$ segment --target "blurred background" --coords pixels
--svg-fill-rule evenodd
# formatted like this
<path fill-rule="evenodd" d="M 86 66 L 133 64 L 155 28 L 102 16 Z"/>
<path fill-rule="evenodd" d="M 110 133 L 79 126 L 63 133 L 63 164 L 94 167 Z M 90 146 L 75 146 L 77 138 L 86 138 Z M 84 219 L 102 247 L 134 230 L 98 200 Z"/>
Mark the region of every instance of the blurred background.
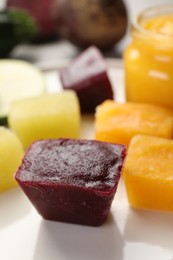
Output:
<path fill-rule="evenodd" d="M 145 8 L 155 4 L 170 3 L 173 1 L 153 0 L 70 0 L 0 0 L 0 9 L 22 8 L 23 10 L 27 10 L 30 15 L 33 16 L 36 21 L 37 30 L 36 34 L 33 38 L 28 40 L 34 30 L 33 30 L 32 26 L 27 29 L 28 36 L 24 34 L 24 28 L 15 31 L 20 35 L 20 41 L 14 41 L 14 45 L 9 52 L 8 57 L 15 58 L 26 59 L 34 63 L 68 59 L 75 57 L 79 52 L 89 45 L 93 44 L 98 46 L 102 51 L 105 57 L 118 58 L 122 58 L 122 54 L 124 49 L 130 41 L 130 25 L 135 19 L 138 13 Z M 0 24 L 2 31 L 0 41 L 2 45 L 3 35 L 9 34 L 9 25 L 5 28 Z M 31 25 L 31 21 L 22 17 L 22 25 L 26 22 Z M 0 17 L 0 23 L 4 22 L 4 18 Z M 14 14 L 10 18 L 14 18 L 16 24 L 16 18 Z M 27 40 L 25 41 L 24 36 Z"/>

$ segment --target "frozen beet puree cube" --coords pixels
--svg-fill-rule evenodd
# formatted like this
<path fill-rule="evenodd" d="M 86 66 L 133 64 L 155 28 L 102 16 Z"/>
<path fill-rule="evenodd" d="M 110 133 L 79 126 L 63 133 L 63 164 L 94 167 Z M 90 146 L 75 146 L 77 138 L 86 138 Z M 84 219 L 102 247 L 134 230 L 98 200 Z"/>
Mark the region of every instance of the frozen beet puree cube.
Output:
<path fill-rule="evenodd" d="M 46 219 L 87 225 L 98 226 L 102 224 L 106 219 L 108 214 L 116 191 L 120 176 L 126 151 L 125 147 L 122 145 L 111 144 L 97 141 L 69 139 L 51 139 L 34 142 L 26 152 L 21 165 L 15 177 L 21 187 L 40 214 Z"/>
<path fill-rule="evenodd" d="M 102 55 L 98 49 L 94 47 L 90 47 L 75 59 L 73 61 L 67 68 L 61 70 L 60 74 L 60 78 L 64 89 L 70 89 L 76 91 L 78 96 L 81 108 L 81 111 L 85 113 L 90 112 L 94 112 L 97 105 L 101 104 L 104 100 L 109 99 L 113 99 L 113 92 L 112 87 L 107 74 L 107 65 Z"/>

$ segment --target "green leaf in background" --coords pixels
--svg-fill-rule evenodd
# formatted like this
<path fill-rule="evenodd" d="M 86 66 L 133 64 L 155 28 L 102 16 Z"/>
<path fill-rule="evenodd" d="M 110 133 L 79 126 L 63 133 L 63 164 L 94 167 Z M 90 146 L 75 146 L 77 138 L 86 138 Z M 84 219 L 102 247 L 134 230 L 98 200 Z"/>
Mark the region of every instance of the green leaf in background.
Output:
<path fill-rule="evenodd" d="M 23 10 L 14 9 L 10 9 L 8 10 L 4 10 L 0 12 L 0 57 L 6 57 L 9 53 L 17 44 L 28 41 L 34 38 L 37 34 L 37 28 L 36 23 L 34 18 L 25 11 Z"/>

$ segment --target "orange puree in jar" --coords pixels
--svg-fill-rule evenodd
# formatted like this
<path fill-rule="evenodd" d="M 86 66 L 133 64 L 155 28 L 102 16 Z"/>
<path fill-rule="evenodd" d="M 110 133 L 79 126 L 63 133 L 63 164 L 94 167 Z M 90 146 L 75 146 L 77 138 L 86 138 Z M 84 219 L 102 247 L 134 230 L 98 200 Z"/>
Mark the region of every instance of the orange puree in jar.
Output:
<path fill-rule="evenodd" d="M 125 75 L 126 97 L 127 101 L 150 103 L 167 107 L 173 108 L 173 3 L 172 5 L 168 5 L 153 7 L 144 11 L 138 18 L 136 24 L 132 26 L 132 42 L 126 49 L 124 53 L 125 71 Z"/>
<path fill-rule="evenodd" d="M 156 17 L 148 20 L 141 25 L 146 29 L 157 33 L 173 36 L 173 13 L 172 15 Z"/>

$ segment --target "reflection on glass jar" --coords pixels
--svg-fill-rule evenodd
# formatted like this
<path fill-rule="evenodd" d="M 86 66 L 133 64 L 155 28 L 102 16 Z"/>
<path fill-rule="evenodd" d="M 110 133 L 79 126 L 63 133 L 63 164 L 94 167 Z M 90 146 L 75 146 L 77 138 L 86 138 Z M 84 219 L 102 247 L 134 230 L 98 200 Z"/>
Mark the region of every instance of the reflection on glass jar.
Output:
<path fill-rule="evenodd" d="M 153 7 L 144 11 L 138 18 L 136 24 L 132 26 L 132 35 L 133 41 L 127 48 L 124 53 L 125 68 L 126 96 L 127 101 L 149 103 L 151 103 L 173 108 L 173 5 L 164 5 L 156 7 Z"/>

